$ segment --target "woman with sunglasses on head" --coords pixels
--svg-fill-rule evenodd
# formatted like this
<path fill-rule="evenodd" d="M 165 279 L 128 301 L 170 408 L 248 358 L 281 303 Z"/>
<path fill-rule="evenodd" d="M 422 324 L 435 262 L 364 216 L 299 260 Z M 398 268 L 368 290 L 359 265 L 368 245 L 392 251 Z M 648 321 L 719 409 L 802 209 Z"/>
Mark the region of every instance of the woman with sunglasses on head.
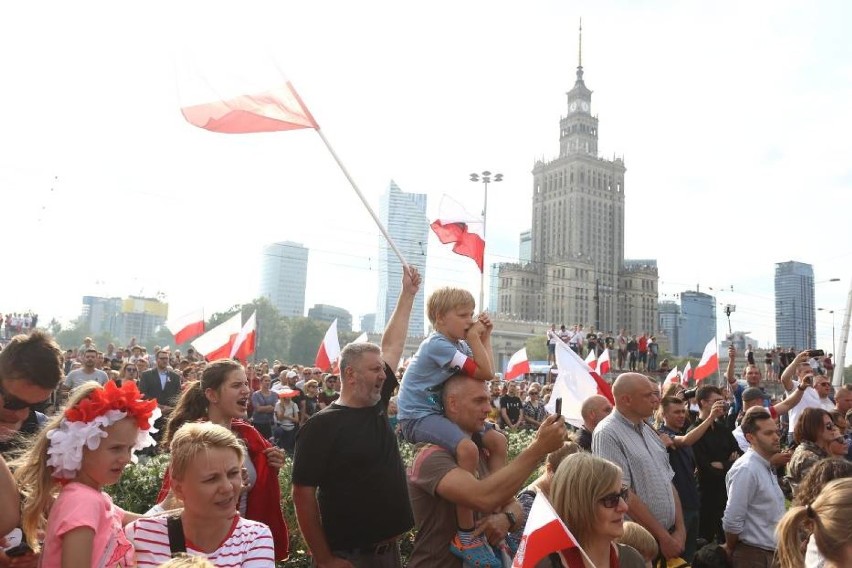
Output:
<path fill-rule="evenodd" d="M 800 482 L 811 467 L 820 460 L 829 456 L 829 451 L 832 440 L 840 435 L 830 413 L 820 408 L 807 408 L 800 415 L 794 430 L 794 440 L 798 444 L 787 467 L 787 475 L 795 491 L 795 485 Z"/>
<path fill-rule="evenodd" d="M 586 556 L 576 547 L 553 554 L 538 564 L 537 568 L 563 567 L 569 568 L 645 568 L 645 561 L 634 548 L 615 542 L 623 533 L 624 516 L 628 511 L 629 489 L 623 485 L 622 470 L 611 462 L 589 453 L 583 452 L 567 456 L 558 467 L 551 482 L 550 499 L 554 509 L 572 532 Z"/>

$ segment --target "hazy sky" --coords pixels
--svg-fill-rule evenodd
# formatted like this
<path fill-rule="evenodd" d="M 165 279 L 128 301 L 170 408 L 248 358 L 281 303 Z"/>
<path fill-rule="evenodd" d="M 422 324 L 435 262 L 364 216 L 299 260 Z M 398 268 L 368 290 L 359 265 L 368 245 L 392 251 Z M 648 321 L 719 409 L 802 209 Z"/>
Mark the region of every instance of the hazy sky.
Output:
<path fill-rule="evenodd" d="M 4 274 L 0 284 L 0 311 L 34 309 L 47 319 L 78 316 L 83 295 L 167 294 L 173 315 L 203 305 L 210 312 L 252 299 L 257 294 L 262 244 L 282 240 L 300 241 L 311 249 L 306 303 L 338 304 L 358 316 L 375 310 L 378 231 L 313 130 L 230 137 L 190 127 L 179 114 L 175 58 L 179 45 L 214 36 L 224 43 L 261 42 L 281 64 L 374 208 L 392 178 L 404 191 L 428 193 L 431 220 L 445 192 L 475 211 L 481 207 L 482 186 L 468 182 L 468 173 L 489 169 L 505 176 L 489 190 L 488 263 L 516 259 L 518 234 L 530 226 L 533 163 L 558 154 L 558 123 L 576 74 L 578 19 L 583 16 L 583 63 L 599 124 L 601 154 L 624 156 L 626 167 L 626 256 L 658 259 L 661 300 L 697 285 L 736 307 L 733 328 L 751 331 L 764 345 L 774 341 L 773 263 L 793 259 L 813 263 L 817 281 L 841 278 L 839 283 L 818 284 L 816 305 L 837 312 L 837 336 L 852 275 L 850 132 L 852 128 L 852 46 L 847 37 L 852 10 L 847 2 L 449 2 L 143 2 L 139 3 L 46 2 L 6 3 L 0 8 L 0 105 L 5 115 L 0 131 L 0 188 L 3 198 Z M 478 274 L 472 261 L 454 255 L 430 236 L 426 291 L 447 283 L 478 289 Z M 832 319 L 820 311 L 816 327 L 822 344 L 830 346 Z M 728 326 L 720 312 L 719 333 Z"/>

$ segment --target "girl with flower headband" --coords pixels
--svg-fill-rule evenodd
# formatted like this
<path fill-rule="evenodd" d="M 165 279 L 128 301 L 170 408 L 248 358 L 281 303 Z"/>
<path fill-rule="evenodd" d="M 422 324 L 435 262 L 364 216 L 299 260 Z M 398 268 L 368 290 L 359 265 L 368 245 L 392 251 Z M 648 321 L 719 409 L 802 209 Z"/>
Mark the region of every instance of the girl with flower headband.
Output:
<path fill-rule="evenodd" d="M 160 415 L 156 400 L 145 401 L 134 383 L 127 381 L 120 388 L 110 381 L 103 387 L 93 382 L 83 384 L 74 391 L 65 411 L 53 417 L 39 434 L 31 448 L 17 462 L 15 476 L 24 498 L 22 513 L 22 527 L 30 546 L 37 551 L 39 546 L 36 536 L 42 529 L 46 532 L 41 566 L 74 567 L 86 566 L 110 568 L 133 565 L 133 547 L 124 535 L 123 526 L 139 517 L 115 506 L 102 488 L 118 481 L 125 466 L 136 461 L 135 451 L 156 444 L 151 436 L 153 423 Z M 45 511 L 50 509 L 49 515 L 45 520 Z"/>

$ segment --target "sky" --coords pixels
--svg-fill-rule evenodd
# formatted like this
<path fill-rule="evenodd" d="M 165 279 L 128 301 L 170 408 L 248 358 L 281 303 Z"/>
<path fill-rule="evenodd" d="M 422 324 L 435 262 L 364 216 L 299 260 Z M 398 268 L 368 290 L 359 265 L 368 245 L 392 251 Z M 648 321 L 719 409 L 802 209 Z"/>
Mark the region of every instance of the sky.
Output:
<path fill-rule="evenodd" d="M 626 257 L 658 259 L 661 301 L 696 287 L 737 308 L 730 322 L 766 346 L 774 343 L 774 263 L 795 259 L 815 265 L 818 342 L 829 348 L 833 326 L 838 339 L 852 273 L 850 132 L 852 127 L 852 45 L 846 38 L 852 6 L 845 2 L 468 1 L 182 2 L 6 2 L 0 9 L 0 105 L 5 115 L 0 131 L 0 190 L 3 200 L 5 276 L 0 281 L 0 312 L 29 310 L 67 322 L 79 315 L 82 295 L 165 294 L 175 316 L 203 305 L 208 314 L 257 297 L 262 245 L 290 239 L 311 248 L 306 308 L 320 302 L 345 307 L 357 317 L 376 310 L 378 230 L 314 130 L 228 137 L 190 127 L 181 116 L 179 53 L 188 45 L 259 46 L 283 68 L 373 208 L 392 179 L 405 191 L 429 194 L 428 220 L 436 218 L 441 195 L 448 194 L 474 212 L 482 208 L 482 185 L 469 182 L 470 172 L 503 172 L 503 182 L 488 186 L 487 263 L 516 260 L 519 233 L 530 227 L 533 163 L 558 155 L 558 124 L 575 78 L 578 22 L 583 18 L 583 67 L 599 124 L 601 156 L 625 158 Z M 430 234 L 425 293 L 441 285 L 461 285 L 478 293 L 479 275 L 472 261 L 453 254 Z M 727 320 L 719 311 L 719 333 L 727 332 Z"/>

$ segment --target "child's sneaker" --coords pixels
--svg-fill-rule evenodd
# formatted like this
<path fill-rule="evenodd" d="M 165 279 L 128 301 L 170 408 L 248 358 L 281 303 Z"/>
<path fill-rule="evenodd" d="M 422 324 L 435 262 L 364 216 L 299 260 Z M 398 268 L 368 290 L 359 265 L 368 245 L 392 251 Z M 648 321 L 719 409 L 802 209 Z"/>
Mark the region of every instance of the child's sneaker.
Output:
<path fill-rule="evenodd" d="M 502 568 L 502 561 L 497 557 L 484 536 L 470 537 L 470 531 L 458 531 L 454 537 L 450 544 L 450 550 L 454 555 L 463 560 L 464 566 L 474 568 Z M 464 544 L 463 540 L 469 541 L 469 544 Z"/>

